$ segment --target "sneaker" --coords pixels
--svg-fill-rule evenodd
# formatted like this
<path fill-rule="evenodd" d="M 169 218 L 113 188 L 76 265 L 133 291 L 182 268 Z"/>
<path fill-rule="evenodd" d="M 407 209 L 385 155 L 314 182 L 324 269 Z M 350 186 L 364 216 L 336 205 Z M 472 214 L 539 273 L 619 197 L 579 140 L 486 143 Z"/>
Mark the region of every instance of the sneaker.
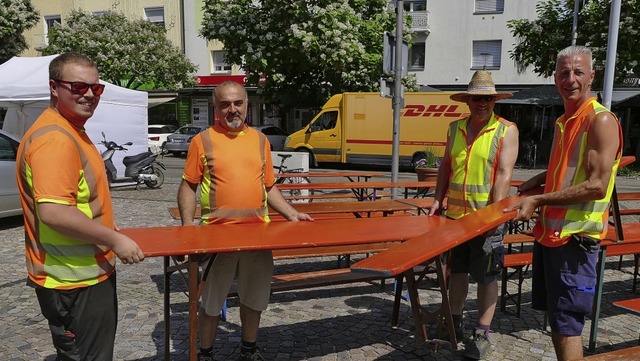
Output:
<path fill-rule="evenodd" d="M 240 358 L 239 356 L 238 361 L 265 361 L 264 357 L 261 354 L 258 348 L 256 348 L 256 351 L 252 353 L 250 352 L 242 352 L 241 350 Z"/>
<path fill-rule="evenodd" d="M 197 357 L 198 361 L 213 361 L 213 360 L 212 356 L 208 355 L 208 356 L 203 355 L 202 353 L 198 353 Z"/>
<path fill-rule="evenodd" d="M 472 337 L 468 339 L 465 343 L 465 349 L 461 354 L 465 357 L 472 359 L 479 360 L 485 358 L 491 351 L 492 347 L 488 339 L 485 335 L 483 330 L 479 329 L 475 329 Z"/>

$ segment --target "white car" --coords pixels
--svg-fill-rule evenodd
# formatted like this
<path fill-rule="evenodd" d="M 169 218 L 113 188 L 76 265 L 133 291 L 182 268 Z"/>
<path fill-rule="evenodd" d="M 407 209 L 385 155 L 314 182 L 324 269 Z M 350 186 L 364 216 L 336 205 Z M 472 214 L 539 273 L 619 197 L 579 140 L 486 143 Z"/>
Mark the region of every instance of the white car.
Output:
<path fill-rule="evenodd" d="M 284 149 L 285 141 L 288 135 L 285 131 L 278 127 L 273 125 L 257 125 L 252 127 L 266 135 L 271 145 L 271 151 L 280 151 Z"/>
<path fill-rule="evenodd" d="M 1 130 L 0 131 L 0 218 L 19 215 L 23 214 L 18 193 L 16 178 L 16 163 L 17 149 L 19 145 L 19 139 Z"/>
<path fill-rule="evenodd" d="M 148 125 L 148 146 L 149 150 L 157 154 L 161 149 L 165 147 L 168 135 L 173 133 L 179 128 L 174 125 L 169 125 L 156 124 L 152 125 Z"/>

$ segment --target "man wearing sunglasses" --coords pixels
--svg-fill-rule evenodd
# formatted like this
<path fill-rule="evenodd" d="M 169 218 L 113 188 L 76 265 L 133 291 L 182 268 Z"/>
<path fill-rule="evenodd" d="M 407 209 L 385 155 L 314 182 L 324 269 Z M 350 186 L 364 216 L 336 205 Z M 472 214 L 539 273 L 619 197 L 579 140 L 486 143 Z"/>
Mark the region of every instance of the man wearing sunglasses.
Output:
<path fill-rule="evenodd" d="M 101 156 L 84 130 L 84 125 L 94 113 L 105 87 L 99 81 L 97 66 L 86 56 L 75 53 L 65 53 L 53 59 L 49 66 L 50 105 L 24 135 L 18 150 L 17 179 L 24 214 L 26 254 L 28 277 L 27 283 L 35 289 L 43 316 L 47 319 L 58 360 L 112 360 L 117 320 L 117 307 L 115 265 L 116 256 L 124 263 L 138 263 L 145 257 L 134 241 L 116 231 L 108 184 Z"/>
<path fill-rule="evenodd" d="M 449 192 L 447 218 L 457 219 L 508 196 L 512 174 L 518 152 L 518 131 L 515 124 L 496 115 L 493 110 L 496 101 L 510 97 L 511 93 L 497 93 L 490 72 L 477 70 L 473 75 L 466 92 L 457 93 L 450 96 L 452 100 L 466 103 L 471 111 L 469 117 L 451 123 L 448 130 L 447 144 L 438 175 L 433 205 L 429 211 L 430 216 L 443 213 L 442 205 L 445 195 Z M 450 261 L 451 273 L 449 291 L 451 311 L 458 341 L 463 340 L 462 313 L 468 292 L 469 274 L 477 283 L 478 322 L 471 337 L 465 341 L 463 356 L 474 359 L 482 359 L 490 352 L 491 347 L 488 336 L 498 297 L 498 286 L 496 276 L 501 273 L 504 256 L 503 238 L 505 224 L 454 248 L 451 252 Z"/>

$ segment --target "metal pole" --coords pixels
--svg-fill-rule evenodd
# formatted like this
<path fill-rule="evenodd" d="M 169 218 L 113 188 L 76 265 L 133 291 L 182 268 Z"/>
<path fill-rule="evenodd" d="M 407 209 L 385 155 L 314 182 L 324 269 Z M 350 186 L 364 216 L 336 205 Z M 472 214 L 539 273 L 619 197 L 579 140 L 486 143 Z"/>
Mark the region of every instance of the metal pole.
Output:
<path fill-rule="evenodd" d="M 611 107 L 613 86 L 615 75 L 615 68 L 617 47 L 619 23 L 621 4 L 621 0 L 612 0 L 611 5 L 611 9 L 609 21 L 609 29 L 607 50 L 605 68 L 603 92 L 603 105 L 610 110 Z"/>
<path fill-rule="evenodd" d="M 609 29 L 605 71 L 603 93 L 603 105 L 610 109 L 612 96 L 613 82 L 615 75 L 615 67 L 619 24 L 621 0 L 611 0 L 611 9 L 609 21 Z M 602 296 L 602 275 L 604 271 L 604 267 L 606 252 L 606 247 L 600 251 L 598 278 L 596 293 L 592 313 L 592 322 L 588 347 L 589 351 L 593 352 L 595 350 Z"/>
<path fill-rule="evenodd" d="M 402 64 L 402 42 L 403 38 L 402 33 L 404 21 L 403 20 L 403 0 L 398 0 L 396 4 L 396 24 L 394 64 L 394 72 L 395 76 L 394 83 L 393 108 L 393 128 L 392 147 L 391 182 L 398 182 L 399 162 L 399 132 L 400 112 L 403 107 L 402 82 L 402 68 L 407 65 Z M 391 189 L 391 195 L 392 199 L 397 199 L 399 190 L 395 187 Z"/>
<path fill-rule="evenodd" d="M 577 39 L 578 16 L 579 10 L 580 5 L 579 7 L 580 2 L 579 0 L 575 0 L 574 7 L 573 21 L 572 30 L 572 36 L 571 45 L 576 45 Z"/>

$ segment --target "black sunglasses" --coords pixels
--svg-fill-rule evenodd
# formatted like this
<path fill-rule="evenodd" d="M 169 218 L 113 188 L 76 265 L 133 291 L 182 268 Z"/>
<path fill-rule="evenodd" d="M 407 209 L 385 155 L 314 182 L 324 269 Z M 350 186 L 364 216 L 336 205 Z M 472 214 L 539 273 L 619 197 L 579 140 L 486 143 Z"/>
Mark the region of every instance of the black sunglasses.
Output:
<path fill-rule="evenodd" d="M 55 82 L 65 84 L 69 84 L 69 89 L 72 94 L 83 95 L 87 92 L 90 88 L 95 96 L 100 96 L 103 92 L 106 86 L 102 84 L 90 84 L 83 82 L 73 82 L 61 80 L 54 79 Z"/>
<path fill-rule="evenodd" d="M 487 102 L 490 102 L 494 100 L 495 98 L 494 96 L 488 95 L 474 95 L 469 98 L 474 102 L 478 102 L 483 100 Z"/>

